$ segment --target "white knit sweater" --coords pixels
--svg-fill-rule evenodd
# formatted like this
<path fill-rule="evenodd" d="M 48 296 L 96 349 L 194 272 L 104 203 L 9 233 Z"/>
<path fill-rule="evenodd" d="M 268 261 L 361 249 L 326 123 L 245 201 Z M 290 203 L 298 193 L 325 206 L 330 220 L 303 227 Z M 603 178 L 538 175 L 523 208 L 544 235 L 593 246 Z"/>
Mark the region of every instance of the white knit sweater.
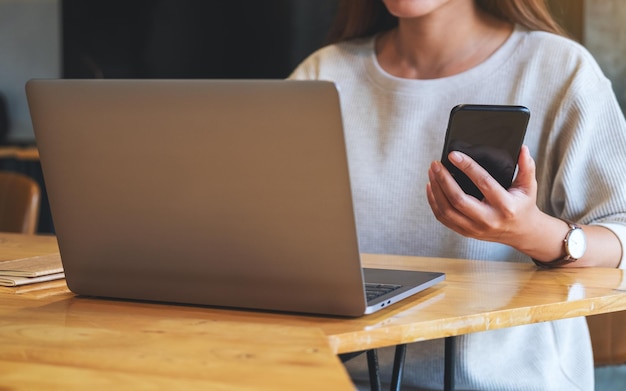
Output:
<path fill-rule="evenodd" d="M 623 178 L 626 167 L 626 125 L 609 82 L 589 53 L 577 43 L 549 33 L 528 31 L 518 26 L 502 47 L 482 64 L 461 74 L 435 80 L 413 80 L 394 77 L 382 70 L 376 60 L 372 38 L 352 41 L 326 47 L 311 55 L 292 74 L 292 79 L 318 79 L 335 81 L 339 89 L 344 121 L 360 247 L 361 252 L 461 258 L 501 261 L 530 262 L 528 257 L 507 246 L 461 237 L 435 220 L 426 198 L 427 173 L 430 161 L 440 159 L 449 112 L 457 103 L 526 105 L 532 113 L 525 141 L 537 163 L 538 206 L 551 215 L 587 224 L 603 224 L 615 232 L 626 245 L 626 182 Z M 593 390 L 593 361 L 588 332 L 584 317 L 470 334 L 459 338 L 457 345 L 457 390 Z M 409 348 L 403 389 L 441 389 L 443 376 L 443 340 L 414 343 Z M 358 358 L 346 364 L 356 382 L 367 379 L 366 363 Z M 491 298 L 498 297 L 504 305 L 516 294 L 494 284 Z M 383 376 L 389 376 L 393 352 L 382 350 L 381 355 Z"/>

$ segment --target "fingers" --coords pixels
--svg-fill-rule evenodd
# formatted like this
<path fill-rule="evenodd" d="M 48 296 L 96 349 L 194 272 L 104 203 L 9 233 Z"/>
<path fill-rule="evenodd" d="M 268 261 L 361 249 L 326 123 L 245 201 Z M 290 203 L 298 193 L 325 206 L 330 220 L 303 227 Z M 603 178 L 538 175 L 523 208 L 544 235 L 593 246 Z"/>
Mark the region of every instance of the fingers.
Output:
<path fill-rule="evenodd" d="M 452 176 L 439 161 L 432 162 L 429 172 L 430 183 L 427 189 L 428 202 L 436 217 L 440 222 L 459 233 L 468 236 L 473 236 L 489 227 L 493 224 L 493 205 L 507 205 L 508 193 L 485 169 L 468 156 L 456 151 L 450 153 L 449 160 L 469 177 L 484 195 L 484 200 L 479 200 L 463 191 Z"/>
<path fill-rule="evenodd" d="M 468 156 L 458 151 L 452 151 L 448 156 L 449 161 L 466 174 L 469 178 L 483 194 L 488 199 L 493 198 L 492 194 L 496 193 L 502 190 L 502 186 L 481 166 Z"/>
<path fill-rule="evenodd" d="M 429 179 L 427 186 L 427 199 L 436 219 L 449 228 L 462 235 L 483 240 L 504 242 L 505 238 L 513 232 L 517 232 L 524 221 L 536 208 L 536 191 L 535 164 L 527 147 L 523 145 L 518 162 L 518 175 L 509 190 L 503 188 L 490 174 L 470 157 L 459 152 L 452 152 L 449 156 L 449 161 L 467 175 L 484 195 L 484 200 L 479 200 L 467 194 L 462 190 L 448 170 L 438 161 L 432 162 L 428 173 Z"/>
<path fill-rule="evenodd" d="M 471 211 L 472 205 L 475 209 L 480 203 L 477 199 L 472 196 L 465 194 L 453 178 L 447 171 L 440 162 L 437 161 L 432 163 L 429 171 L 429 178 L 430 182 L 427 185 L 427 198 L 430 206 L 436 218 L 445 225 L 457 231 L 472 224 L 467 215 L 474 215 Z"/>

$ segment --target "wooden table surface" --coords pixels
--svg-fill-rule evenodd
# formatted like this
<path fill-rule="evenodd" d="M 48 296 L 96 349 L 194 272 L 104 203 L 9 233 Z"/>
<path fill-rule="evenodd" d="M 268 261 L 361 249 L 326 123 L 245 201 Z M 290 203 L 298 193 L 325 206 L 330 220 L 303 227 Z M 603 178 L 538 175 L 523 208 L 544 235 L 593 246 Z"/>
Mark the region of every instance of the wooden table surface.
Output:
<path fill-rule="evenodd" d="M 64 279 L 14 288 L 0 287 L 0 390 L 140 390 L 167 389 L 180 390 L 354 390 L 353 386 L 339 359 L 330 348 L 327 338 L 319 328 L 274 324 L 270 327 L 266 324 L 222 318 L 214 308 L 209 314 L 201 307 L 94 299 L 76 296 L 68 290 Z M 53 236 L 33 236 L 14 234 L 0 234 L 0 261 L 59 252 Z"/>
<path fill-rule="evenodd" d="M 353 389 L 350 381 L 335 354 L 557 319 L 626 310 L 626 293 L 623 272 L 617 269 L 567 269 L 539 270 L 531 263 L 510 263 L 378 255 L 363 255 L 365 266 L 440 271 L 447 273 L 445 281 L 407 300 L 371 315 L 358 318 L 325 317 L 197 306 L 101 299 L 77 296 L 69 292 L 63 280 L 15 288 L 0 288 L 0 389 L 9 384 L 11 389 L 62 389 L 83 388 L 86 383 L 100 388 L 139 389 L 161 386 L 219 389 L 334 389 Z M 0 234 L 0 260 L 58 252 L 54 237 Z"/>
<path fill-rule="evenodd" d="M 15 146 L 2 146 L 0 149 L 0 159 L 4 158 L 13 159 L 24 160 L 39 161 L 39 154 L 38 149 L 34 146 L 21 147 Z"/>

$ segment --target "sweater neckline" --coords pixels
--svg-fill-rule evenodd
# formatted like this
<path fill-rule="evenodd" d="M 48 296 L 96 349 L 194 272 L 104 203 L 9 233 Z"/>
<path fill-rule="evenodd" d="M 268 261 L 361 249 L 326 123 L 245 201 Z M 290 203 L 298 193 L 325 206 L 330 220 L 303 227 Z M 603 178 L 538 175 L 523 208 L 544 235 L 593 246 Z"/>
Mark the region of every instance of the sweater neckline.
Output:
<path fill-rule="evenodd" d="M 466 87 L 470 84 L 480 82 L 498 71 L 506 68 L 506 63 L 512 58 L 522 42 L 527 31 L 517 24 L 508 39 L 490 56 L 484 61 L 471 69 L 454 75 L 435 79 L 412 79 L 397 77 L 390 74 L 381 67 L 376 56 L 375 47 L 376 36 L 371 37 L 367 43 L 369 54 L 366 58 L 366 71 L 369 78 L 376 85 L 386 90 L 391 90 L 397 93 L 412 94 L 423 94 L 426 90 L 433 89 L 439 93 L 446 92 L 453 92 L 461 86 Z"/>

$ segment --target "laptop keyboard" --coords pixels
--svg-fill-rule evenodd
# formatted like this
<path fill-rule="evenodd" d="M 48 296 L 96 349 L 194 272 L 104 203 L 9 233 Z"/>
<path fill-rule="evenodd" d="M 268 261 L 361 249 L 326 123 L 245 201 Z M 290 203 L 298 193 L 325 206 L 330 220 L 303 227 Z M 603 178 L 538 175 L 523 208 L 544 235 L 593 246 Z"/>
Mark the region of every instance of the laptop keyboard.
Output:
<path fill-rule="evenodd" d="M 367 301 L 369 301 L 377 298 L 388 293 L 400 288 L 402 285 L 390 284 L 369 283 L 365 283 L 365 290 Z"/>

